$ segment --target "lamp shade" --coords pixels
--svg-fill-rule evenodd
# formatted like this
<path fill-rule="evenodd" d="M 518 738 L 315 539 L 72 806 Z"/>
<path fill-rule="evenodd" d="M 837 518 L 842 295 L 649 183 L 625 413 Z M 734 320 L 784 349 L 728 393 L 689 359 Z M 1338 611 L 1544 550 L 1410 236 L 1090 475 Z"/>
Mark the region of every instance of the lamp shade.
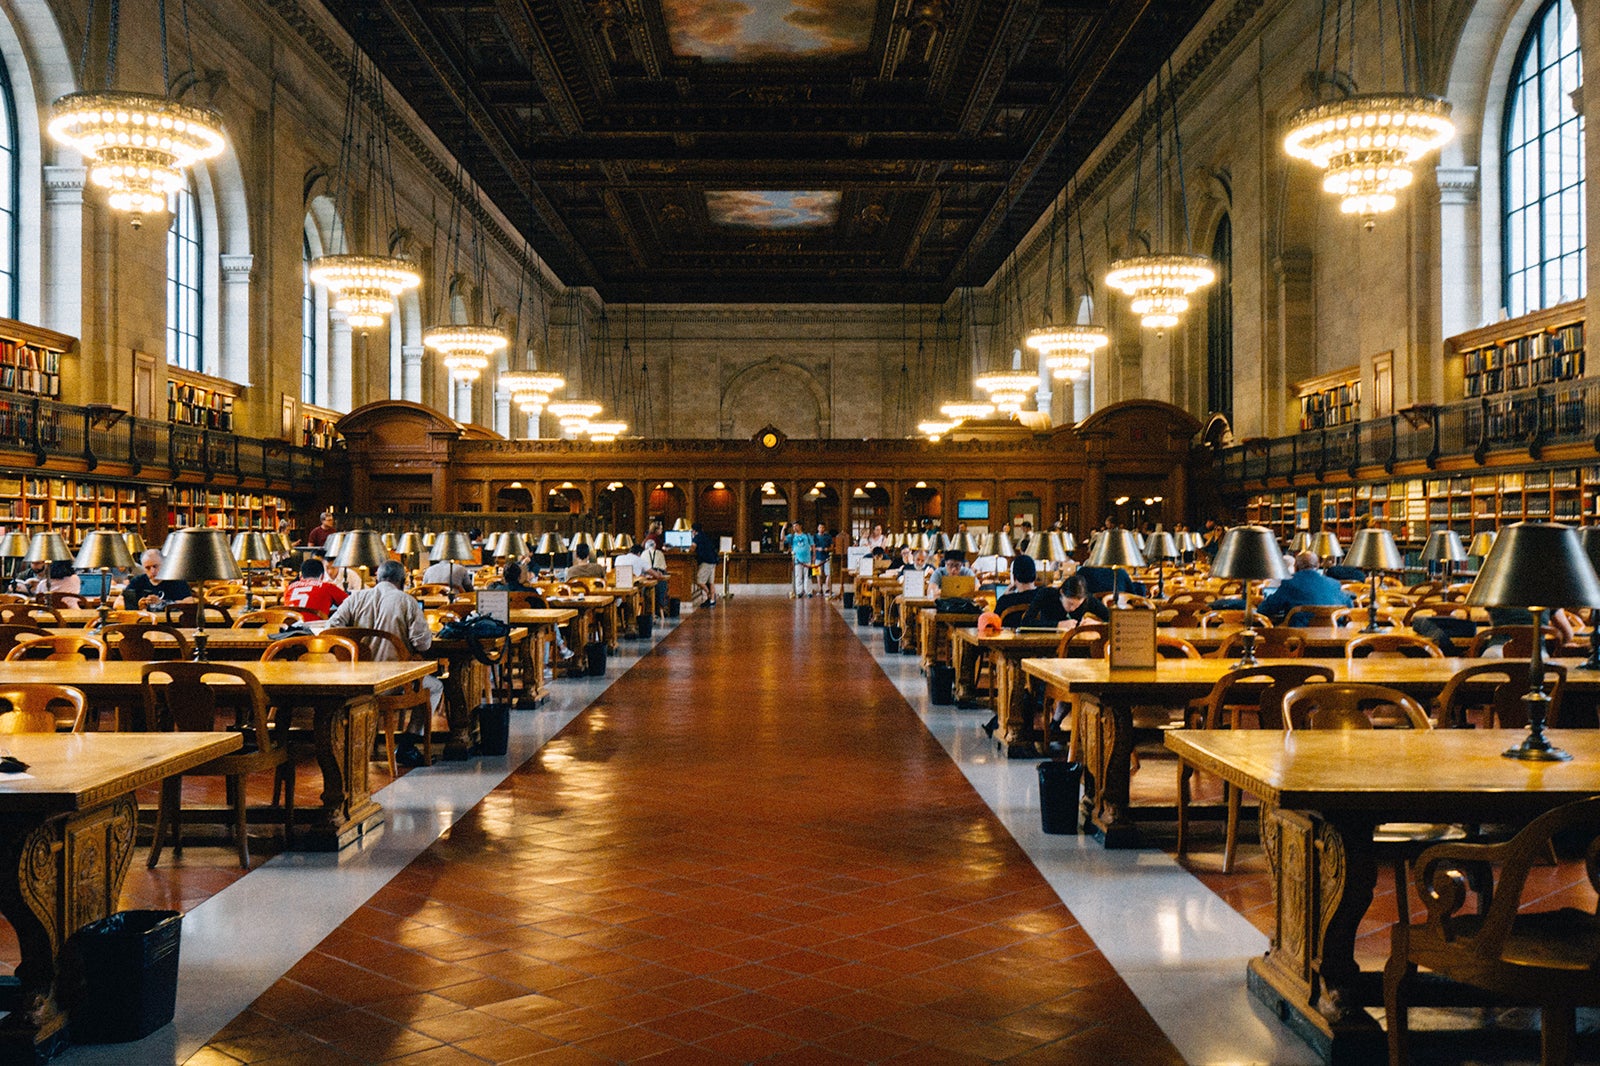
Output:
<path fill-rule="evenodd" d="M 1389 530 L 1375 527 L 1358 530 L 1352 539 L 1351 546 L 1343 561 L 1344 565 L 1368 571 L 1393 571 L 1404 569 L 1404 561 L 1392 534 Z"/>
<path fill-rule="evenodd" d="M 123 535 L 113 530 L 93 530 L 87 533 L 74 561 L 74 567 L 81 569 L 129 569 L 135 564 Z"/>
<path fill-rule="evenodd" d="M 1026 554 L 1041 562 L 1060 562 L 1062 557 L 1059 540 L 1053 535 L 1044 535 L 1040 534 L 1030 539 Z"/>
<path fill-rule="evenodd" d="M 1077 547 L 1077 543 L 1072 533 L 1064 531 L 1048 533 L 1049 539 L 1058 543 L 1063 555 L 1070 555 Z"/>
<path fill-rule="evenodd" d="M 1580 542 L 1593 565 L 1600 571 L 1600 527 L 1583 527 L 1578 530 Z"/>
<path fill-rule="evenodd" d="M 1290 576 L 1281 548 L 1270 530 L 1260 526 L 1238 526 L 1229 528 L 1222 538 L 1211 572 L 1213 576 L 1232 579 L 1253 580 L 1281 580 Z"/>
<path fill-rule="evenodd" d="M 616 535 L 613 544 L 614 548 L 620 550 L 626 550 L 631 549 L 634 545 L 633 537 L 626 533 L 621 533 Z"/>
<path fill-rule="evenodd" d="M 533 554 L 542 555 L 552 555 L 560 553 L 566 550 L 566 546 L 561 536 L 557 533 L 547 532 L 541 534 L 534 549 Z"/>
<path fill-rule="evenodd" d="M 235 559 L 241 566 L 262 565 L 269 563 L 271 558 L 271 548 L 263 535 L 258 532 L 241 532 L 235 535 L 231 545 L 231 550 Z"/>
<path fill-rule="evenodd" d="M 329 534 L 323 545 L 323 555 L 328 559 L 336 559 L 344 539 L 347 535 L 347 531 L 336 531 Z"/>
<path fill-rule="evenodd" d="M 163 542 L 161 550 L 163 555 L 170 551 L 176 540 L 179 530 L 172 530 L 167 536 Z"/>
<path fill-rule="evenodd" d="M 71 561 L 74 557 L 60 534 L 53 530 L 34 534 L 23 557 L 26 562 L 44 562 Z"/>
<path fill-rule="evenodd" d="M 451 530 L 437 534 L 430 550 L 429 559 L 434 562 L 446 561 L 464 563 L 479 563 L 479 557 L 468 536 L 463 532 Z"/>
<path fill-rule="evenodd" d="M 177 580 L 188 582 L 199 582 L 215 580 L 238 580 L 241 575 L 224 533 L 219 529 L 187 528 L 176 531 L 169 540 L 156 581 Z"/>
<path fill-rule="evenodd" d="M 1466 560 L 1466 553 L 1459 534 L 1453 530 L 1441 529 L 1431 531 L 1421 556 L 1422 561 L 1429 563 L 1460 562 Z"/>
<path fill-rule="evenodd" d="M 1204 546 L 1204 538 L 1199 532 L 1189 531 L 1182 534 L 1183 541 L 1182 546 L 1185 551 L 1194 552 L 1200 551 Z"/>
<path fill-rule="evenodd" d="M 1120 528 L 1107 531 L 1099 538 L 1090 554 L 1087 565 L 1106 567 L 1115 566 L 1132 567 L 1144 565 L 1145 559 L 1136 534 L 1131 530 Z"/>
<path fill-rule="evenodd" d="M 525 536 L 520 531 L 508 531 L 502 535 L 500 546 L 503 557 L 510 559 L 520 558 L 529 554 L 531 549 Z"/>
<path fill-rule="evenodd" d="M 141 534 L 135 531 L 123 534 L 126 547 L 130 555 L 136 559 L 147 550 L 145 542 Z"/>
<path fill-rule="evenodd" d="M 1496 531 L 1485 531 L 1474 534 L 1468 549 L 1468 554 L 1482 558 L 1487 557 L 1496 539 Z"/>
<path fill-rule="evenodd" d="M 1013 558 L 1017 553 L 1009 533 L 1003 531 L 995 534 L 991 534 L 984 554 L 995 555 L 1006 558 Z"/>
<path fill-rule="evenodd" d="M 574 549 L 581 544 L 587 545 L 593 548 L 593 538 L 586 532 L 581 531 L 576 533 L 568 540 L 568 549 Z"/>
<path fill-rule="evenodd" d="M 1312 542 L 1312 535 L 1307 531 L 1299 531 L 1291 539 L 1289 545 L 1289 551 L 1296 553 L 1310 549 Z"/>
<path fill-rule="evenodd" d="M 1179 558 L 1180 550 L 1173 535 L 1168 532 L 1155 532 L 1148 537 L 1144 548 L 1144 552 L 1147 559 L 1169 560 Z"/>
<path fill-rule="evenodd" d="M 339 553 L 334 562 L 337 567 L 366 567 L 373 572 L 390 558 L 389 550 L 378 532 L 371 529 L 359 529 L 350 532 L 342 541 Z"/>
<path fill-rule="evenodd" d="M 421 554 L 424 547 L 419 533 L 413 531 L 402 533 L 397 540 L 394 551 L 405 556 L 416 556 Z"/>
<path fill-rule="evenodd" d="M 690 526 L 686 519 L 680 517 L 674 521 L 672 530 L 681 532 L 690 530 Z"/>
<path fill-rule="evenodd" d="M 609 532 L 601 532 L 595 536 L 593 547 L 596 553 L 601 554 L 610 552 L 614 546 L 614 540 L 612 536 Z"/>
<path fill-rule="evenodd" d="M 21 558 L 27 553 L 30 542 L 28 536 L 19 532 L 13 532 L 0 538 L 0 557 L 9 558 Z"/>
<path fill-rule="evenodd" d="M 490 558 L 505 558 L 505 553 L 501 547 L 505 534 L 501 532 L 491 532 L 483 539 L 483 549 L 486 556 Z"/>
<path fill-rule="evenodd" d="M 1558 607 L 1600 607 L 1600 578 L 1575 528 L 1557 524 L 1518 522 L 1501 530 L 1468 595 L 1467 604 L 1477 606 Z"/>
<path fill-rule="evenodd" d="M 385 546 L 392 551 L 395 547 L 397 543 L 397 536 L 392 532 L 385 532 L 380 536 Z"/>
<path fill-rule="evenodd" d="M 1337 535 L 1330 531 L 1324 530 L 1310 537 L 1308 548 L 1317 555 L 1324 562 L 1341 559 L 1345 554 L 1344 548 L 1340 543 Z"/>
<path fill-rule="evenodd" d="M 422 541 L 423 546 L 430 549 L 438 535 L 432 531 L 423 532 Z"/>

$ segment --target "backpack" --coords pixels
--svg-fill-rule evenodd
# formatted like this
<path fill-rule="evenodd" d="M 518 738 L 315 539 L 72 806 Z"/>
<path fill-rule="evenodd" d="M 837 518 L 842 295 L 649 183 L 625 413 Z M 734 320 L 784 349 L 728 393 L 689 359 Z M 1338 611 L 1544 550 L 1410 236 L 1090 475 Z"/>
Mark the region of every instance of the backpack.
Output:
<path fill-rule="evenodd" d="M 476 660 L 485 664 L 497 664 L 505 657 L 503 643 L 510 634 L 512 627 L 506 623 L 487 615 L 473 613 L 464 618 L 447 621 L 439 630 L 438 638 L 448 640 L 464 639 Z M 493 648 L 494 642 L 502 642 L 502 647 Z"/>

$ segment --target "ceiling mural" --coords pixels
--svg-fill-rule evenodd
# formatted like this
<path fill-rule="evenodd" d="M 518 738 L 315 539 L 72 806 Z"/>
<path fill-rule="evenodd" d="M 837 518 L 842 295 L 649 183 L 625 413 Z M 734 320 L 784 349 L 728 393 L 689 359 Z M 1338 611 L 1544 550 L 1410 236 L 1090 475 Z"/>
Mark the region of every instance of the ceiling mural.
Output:
<path fill-rule="evenodd" d="M 710 190 L 705 193 L 708 217 L 712 223 L 727 226 L 771 230 L 794 230 L 833 225 L 838 220 L 840 192 L 831 191 Z"/>
<path fill-rule="evenodd" d="M 592 287 L 610 302 L 942 302 L 958 286 L 984 283 L 1048 207 L 1065 180 L 1145 89 L 1162 60 L 1195 25 L 1212 0 L 321 0 L 360 39 L 391 82 L 567 285 Z"/>
<path fill-rule="evenodd" d="M 662 0 L 662 9 L 674 54 L 714 60 L 745 62 L 804 56 L 834 56 L 866 50 L 877 4 L 875 0 Z"/>

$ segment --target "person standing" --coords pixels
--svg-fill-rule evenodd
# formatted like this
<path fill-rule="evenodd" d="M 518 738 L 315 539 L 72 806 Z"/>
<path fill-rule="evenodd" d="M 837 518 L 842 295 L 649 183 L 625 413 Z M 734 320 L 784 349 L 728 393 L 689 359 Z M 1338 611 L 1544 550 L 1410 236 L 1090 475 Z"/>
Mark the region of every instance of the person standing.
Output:
<path fill-rule="evenodd" d="M 825 524 L 819 522 L 813 540 L 815 561 L 820 564 L 821 585 L 824 597 L 828 598 L 832 572 L 832 551 L 834 536 L 827 528 Z"/>
<path fill-rule="evenodd" d="M 715 579 L 716 569 L 719 558 L 719 542 L 716 536 L 705 531 L 701 523 L 697 522 L 693 525 L 693 541 L 697 563 L 696 584 L 704 596 L 704 606 L 711 607 L 718 605 L 715 593 Z"/>
<path fill-rule="evenodd" d="M 793 569 L 793 583 L 790 598 L 799 598 L 811 595 L 810 572 L 815 544 L 812 537 L 804 532 L 800 524 L 796 522 L 792 525 L 790 534 L 785 538 L 785 548 L 791 553 Z"/>
<path fill-rule="evenodd" d="M 309 546 L 319 549 L 323 548 L 329 536 L 335 529 L 334 514 L 330 511 L 325 511 L 321 513 L 319 524 L 308 531 L 306 541 Z"/>

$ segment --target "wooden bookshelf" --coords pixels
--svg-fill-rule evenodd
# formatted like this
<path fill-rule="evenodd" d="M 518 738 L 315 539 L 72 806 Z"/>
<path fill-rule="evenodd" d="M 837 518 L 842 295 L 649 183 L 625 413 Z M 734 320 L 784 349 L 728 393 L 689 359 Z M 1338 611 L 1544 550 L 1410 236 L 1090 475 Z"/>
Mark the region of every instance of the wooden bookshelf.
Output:
<path fill-rule="evenodd" d="M 141 527 L 148 513 L 140 488 L 125 483 L 0 471 L 0 528 L 30 533 L 55 529 L 72 545 L 79 543 L 85 533 L 93 529 L 133 530 Z"/>
<path fill-rule="evenodd" d="M 1360 367 L 1354 366 L 1297 383 L 1294 387 L 1299 400 L 1300 412 L 1300 429 L 1304 431 L 1326 428 L 1352 423 L 1360 419 L 1360 398 L 1361 394 Z"/>
<path fill-rule="evenodd" d="M 1461 334 L 1446 341 L 1447 353 L 1460 360 L 1464 398 L 1492 397 L 1497 394 L 1578 379 L 1585 374 L 1585 353 L 1584 302 L 1576 301 Z"/>
<path fill-rule="evenodd" d="M 35 400 L 58 400 L 61 392 L 61 359 L 76 349 L 77 340 L 70 336 L 10 319 L 0 319 L 0 445 L 31 447 L 36 441 L 49 447 L 60 442 L 59 416 L 54 409 L 41 407 Z"/>
<path fill-rule="evenodd" d="M 289 509 L 287 502 L 278 497 L 255 492 L 180 485 L 173 488 L 168 500 L 168 523 L 172 528 L 201 527 L 219 528 L 231 532 L 246 530 L 276 530 L 280 517 L 288 517 Z"/>
<path fill-rule="evenodd" d="M 326 449 L 332 447 L 342 439 L 335 428 L 338 421 L 342 416 L 339 412 L 301 403 L 300 408 L 300 430 L 297 443 L 304 447 Z"/>
<path fill-rule="evenodd" d="M 168 365 L 167 402 L 168 420 L 176 424 L 228 432 L 233 432 L 234 405 L 243 390 L 235 383 Z"/>

